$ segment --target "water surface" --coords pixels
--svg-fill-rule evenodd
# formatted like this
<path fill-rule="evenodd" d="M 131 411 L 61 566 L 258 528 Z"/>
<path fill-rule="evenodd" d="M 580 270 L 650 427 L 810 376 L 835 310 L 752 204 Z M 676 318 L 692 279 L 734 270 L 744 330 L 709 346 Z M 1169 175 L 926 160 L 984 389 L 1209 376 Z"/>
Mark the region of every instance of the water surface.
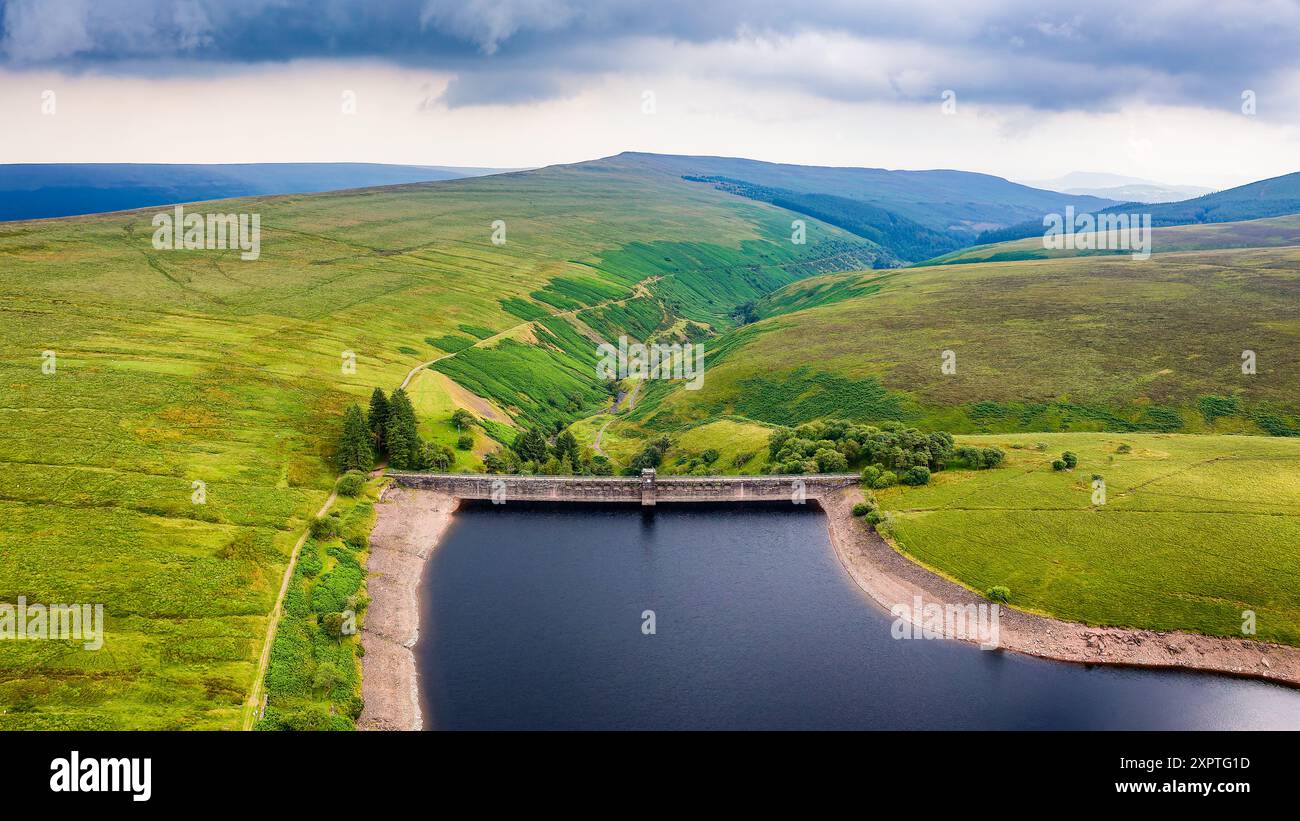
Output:
<path fill-rule="evenodd" d="M 892 618 L 866 597 L 841 568 L 830 544 L 823 516 L 815 506 L 660 506 L 652 515 L 628 506 L 465 504 L 426 566 L 420 645 L 416 648 L 427 728 L 437 729 L 1300 729 L 1300 692 L 1276 685 L 1206 674 L 1130 670 L 1059 663 L 938 640 L 895 640 L 890 637 Z M 655 612 L 656 634 L 642 634 L 642 613 Z"/>

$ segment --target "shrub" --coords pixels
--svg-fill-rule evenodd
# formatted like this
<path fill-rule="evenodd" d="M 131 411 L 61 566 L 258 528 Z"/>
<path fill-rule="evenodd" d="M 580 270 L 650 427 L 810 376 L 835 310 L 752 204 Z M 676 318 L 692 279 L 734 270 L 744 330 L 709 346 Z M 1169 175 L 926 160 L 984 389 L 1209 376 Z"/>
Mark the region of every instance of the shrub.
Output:
<path fill-rule="evenodd" d="M 823 473 L 837 473 L 847 471 L 848 465 L 846 457 L 836 449 L 822 448 L 816 452 L 815 457 L 819 471 Z"/>
<path fill-rule="evenodd" d="M 365 484 L 366 478 L 365 474 L 358 471 L 350 471 L 339 479 L 336 488 L 339 495 L 347 497 L 354 497 L 359 496 L 363 489 Z"/>
<path fill-rule="evenodd" d="M 866 521 L 873 526 L 879 524 L 882 520 L 882 515 L 876 510 L 870 510 L 865 517 Z"/>
<path fill-rule="evenodd" d="M 1077 465 L 1077 456 L 1073 452 L 1067 451 L 1062 454 L 1061 458 L 1067 468 L 1072 469 Z"/>
<path fill-rule="evenodd" d="M 464 451 L 468 451 L 472 449 L 474 444 L 474 438 L 472 434 L 468 433 L 464 433 L 459 436 L 456 443 L 457 448 Z"/>
<path fill-rule="evenodd" d="M 719 459 L 721 454 L 718 450 L 710 448 L 704 451 L 700 456 L 702 462 L 707 465 L 711 465 Z"/>
<path fill-rule="evenodd" d="M 316 517 L 312 519 L 309 530 L 312 538 L 318 540 L 326 540 L 334 538 L 338 536 L 338 522 L 337 518 L 327 516 L 325 517 Z"/>
<path fill-rule="evenodd" d="M 852 515 L 859 517 L 864 516 L 873 510 L 871 507 L 865 503 L 856 503 L 852 509 Z"/>
<path fill-rule="evenodd" d="M 1059 459 L 1052 461 L 1052 469 L 1055 471 L 1061 471 L 1065 470 L 1067 466 L 1065 462 Z"/>
<path fill-rule="evenodd" d="M 869 465 L 862 470 L 861 483 L 867 487 L 873 487 L 876 480 L 883 471 L 881 467 L 877 465 Z"/>
<path fill-rule="evenodd" d="M 753 458 L 754 452 L 746 452 L 738 453 L 733 459 L 733 467 L 737 468 L 741 468 Z"/>
<path fill-rule="evenodd" d="M 1132 449 L 1129 444 L 1122 444 L 1118 446 L 1116 453 L 1125 454 L 1130 453 Z"/>
<path fill-rule="evenodd" d="M 470 412 L 463 408 L 457 408 L 453 413 L 451 417 L 451 423 L 459 430 L 464 430 L 477 423 L 477 418 Z"/>
<path fill-rule="evenodd" d="M 344 620 L 341 613 L 333 612 L 324 614 L 321 618 L 321 625 L 327 635 L 337 640 L 341 638 L 343 634 L 343 626 Z"/>
<path fill-rule="evenodd" d="M 881 489 L 890 487 L 898 483 L 898 477 L 893 471 L 884 471 L 876 478 L 872 485 L 873 488 Z"/>
<path fill-rule="evenodd" d="M 993 586 L 987 590 L 986 597 L 992 601 L 1004 603 L 1008 603 L 1010 598 L 1011 592 L 1009 588 L 1005 586 Z"/>
<path fill-rule="evenodd" d="M 931 477 L 931 472 L 927 467 L 921 466 L 915 466 L 906 470 L 901 479 L 902 483 L 911 486 L 919 486 L 927 484 Z"/>

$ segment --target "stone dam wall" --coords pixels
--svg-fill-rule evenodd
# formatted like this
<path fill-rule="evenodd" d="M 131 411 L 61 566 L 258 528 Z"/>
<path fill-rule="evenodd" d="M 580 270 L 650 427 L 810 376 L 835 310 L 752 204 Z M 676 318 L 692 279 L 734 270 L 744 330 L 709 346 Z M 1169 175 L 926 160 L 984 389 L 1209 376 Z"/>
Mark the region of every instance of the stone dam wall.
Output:
<path fill-rule="evenodd" d="M 390 477 L 399 485 L 441 492 L 457 498 L 499 501 L 620 502 L 652 506 L 660 502 L 692 502 L 799 501 L 819 498 L 833 491 L 856 484 L 860 478 L 855 474 L 792 476 L 774 476 L 660 477 L 650 470 L 639 477 L 550 476 L 526 476 L 499 474 L 458 474 L 390 473 Z"/>

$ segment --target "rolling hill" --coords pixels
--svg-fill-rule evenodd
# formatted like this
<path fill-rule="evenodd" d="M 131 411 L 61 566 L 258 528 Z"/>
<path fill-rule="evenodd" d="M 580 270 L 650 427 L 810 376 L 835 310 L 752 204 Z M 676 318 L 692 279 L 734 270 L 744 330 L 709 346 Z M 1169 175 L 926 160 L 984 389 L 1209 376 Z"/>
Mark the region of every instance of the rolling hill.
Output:
<path fill-rule="evenodd" d="M 1300 245 L 1300 214 L 1238 222 L 1160 227 L 1152 230 L 1152 252 L 1157 253 L 1221 249 L 1278 247 Z M 1045 249 L 1041 233 L 1035 237 L 961 249 L 917 264 L 923 266 L 961 264 L 976 262 L 1000 262 L 1082 256 L 1131 256 L 1131 250 L 1103 249 Z M 1095 246 L 1101 244 L 1095 241 L 1088 244 Z"/>
<path fill-rule="evenodd" d="M 0 728 L 234 728 L 247 724 L 271 609 L 295 546 L 302 545 L 265 682 L 273 712 L 319 706 L 333 725 L 348 726 L 358 695 L 354 640 L 326 641 L 307 626 L 361 588 L 372 495 L 338 501 L 337 534 L 306 530 L 336 484 L 332 459 L 344 407 L 406 383 L 428 439 L 455 442 L 450 412 L 469 408 L 484 422 L 456 457 L 456 470 L 483 470 L 482 457 L 523 427 L 572 428 L 588 444 L 598 435 L 620 465 L 652 435 L 672 436 L 666 472 L 713 448 L 730 472 L 763 470 L 772 426 L 830 417 L 902 422 L 982 437 L 1012 434 L 1039 453 L 1011 463 L 1040 470 L 1039 436 L 1123 435 L 1136 445 L 1176 434 L 1299 434 L 1300 250 L 1289 246 L 1159 253 L 1146 262 L 1102 256 L 896 269 L 898 240 L 1025 213 L 1060 197 L 980 175 L 770 166 L 749 161 L 625 154 L 603 160 L 474 178 L 366 189 L 224 200 L 212 210 L 261 216 L 261 256 L 245 262 L 237 251 L 159 250 L 152 243 L 154 209 L 0 224 L 0 600 L 103 603 L 108 621 L 104 653 L 75 653 L 59 642 L 0 642 Z M 660 381 L 645 386 L 635 410 L 610 417 L 610 386 L 595 377 L 596 345 L 620 336 L 705 341 L 705 387 L 694 393 Z M 1179 498 L 1225 500 L 1205 486 L 1239 474 L 1199 474 L 1203 462 L 1240 456 L 1249 440 L 1261 505 L 1288 504 L 1289 439 L 1202 435 L 1186 446 L 1141 445 L 1186 474 Z M 995 571 L 934 547 L 933 530 L 907 523 L 915 498 L 900 490 L 881 499 L 897 515 L 899 540 L 973 585 Z M 705 175 L 800 195 L 799 209 L 861 203 L 859 234 L 782 204 L 786 197 L 740 196 Z M 1290 519 L 1260 517 L 1261 573 L 1286 565 Z M 1285 224 L 1214 229 L 1251 242 L 1295 229 Z M 1034 606 L 1059 607 L 1047 583 L 1014 582 Z M 1204 609 L 1179 612 L 1169 606 L 1158 617 L 1211 625 Z M 1258 352 L 1258 375 L 1243 376 L 1239 356 L 1247 348 Z M 761 321 L 735 328 L 732 314 L 750 302 Z M 1268 612 L 1294 613 L 1284 591 L 1262 606 Z M 956 351 L 957 374 L 939 374 L 943 350 Z M 1270 634 L 1289 641 L 1295 622 L 1289 614 Z M 1000 471 L 936 482 L 1003 480 Z M 806 243 L 791 241 L 795 219 L 806 220 Z M 1201 546 L 1184 518 L 1185 550 Z M 1043 490 L 1072 500 L 1073 484 Z M 1086 617 L 1107 618 L 1104 606 L 1088 606 Z"/>
<path fill-rule="evenodd" d="M 989 175 L 950 170 L 900 171 L 871 168 L 835 168 L 779 164 L 732 158 L 675 156 L 624 153 L 618 159 L 651 170 L 718 187 L 733 194 L 775 204 L 843 228 L 878 243 L 901 261 L 918 261 L 972 243 L 981 231 L 1017 224 L 1046 212 L 1063 210 L 1068 204 L 1082 211 L 1098 210 L 1114 203 L 1110 200 L 1039 190 Z"/>
<path fill-rule="evenodd" d="M 333 450 L 344 405 L 406 380 L 432 439 L 453 437 L 446 415 L 460 403 L 486 418 L 493 407 L 499 435 L 522 423 L 553 426 L 597 411 L 609 398 L 592 369 L 597 336 L 725 325 L 731 308 L 807 276 L 871 265 L 881 249 L 842 230 L 810 220 L 805 245 L 790 243 L 791 213 L 615 159 L 511 174 L 365 190 L 222 201 L 213 210 L 261 215 L 261 258 L 244 262 L 237 251 L 155 250 L 150 210 L 0 224 L 0 464 L 0 600 L 103 603 L 108 623 L 103 653 L 76 653 L 61 642 L 0 642 L 0 728 L 236 728 L 243 724 L 271 609 L 293 547 L 334 486 Z M 355 699 L 354 642 L 315 641 L 298 622 L 278 633 L 267 687 L 274 710 L 325 701 L 341 722 Z M 308 539 L 303 554 L 321 561 L 295 573 L 285 611 L 310 619 L 320 583 L 307 596 L 307 571 L 341 584 L 357 563 L 345 541 Z M 341 506 L 344 539 L 364 528 L 370 506 L 361 498 Z M 313 675 L 323 665 L 344 677 L 329 690 L 313 690 Z M 458 455 L 464 469 L 482 469 L 477 455 Z M 476 451 L 497 445 L 479 436 Z"/>
<path fill-rule="evenodd" d="M 1145 204 L 1141 203 L 1124 203 L 1100 209 L 1097 213 L 1132 214 L 1150 214 L 1152 224 L 1156 227 L 1248 221 L 1300 213 L 1300 171 L 1177 202 Z M 980 245 L 1024 238 L 1041 237 L 1044 229 L 1042 218 L 1049 213 L 1063 213 L 1059 210 L 1043 211 L 1037 217 L 1007 228 L 995 228 L 981 233 L 976 241 Z M 1075 208 L 1081 213 L 1088 209 Z"/>

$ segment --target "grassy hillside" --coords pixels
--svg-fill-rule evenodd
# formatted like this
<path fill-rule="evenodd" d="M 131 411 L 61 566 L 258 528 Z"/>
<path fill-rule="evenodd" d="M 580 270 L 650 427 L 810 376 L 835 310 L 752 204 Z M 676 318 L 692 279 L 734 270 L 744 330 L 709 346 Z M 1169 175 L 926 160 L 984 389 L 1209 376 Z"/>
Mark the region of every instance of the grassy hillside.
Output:
<path fill-rule="evenodd" d="M 883 529 L 900 549 L 930 567 L 981 592 L 997 585 L 1009 587 L 1013 606 L 1094 624 L 1190 630 L 1212 635 L 1242 637 L 1243 611 L 1255 611 L 1259 639 L 1300 645 L 1300 440 L 1256 437 L 1086 433 L 963 437 L 960 444 L 998 445 L 1008 453 L 1006 463 L 996 470 L 940 472 L 929 486 L 875 491 L 882 510 L 889 511 Z M 1073 471 L 1053 471 L 1049 463 L 1067 449 L 1080 459 Z M 1093 474 L 1101 475 L 1106 487 L 1105 504 L 1093 504 Z"/>
<path fill-rule="evenodd" d="M 691 392 L 664 386 L 650 390 L 629 418 L 648 432 L 669 432 L 726 415 L 767 423 L 791 424 L 835 414 L 859 421 L 900 420 L 926 428 L 956 432 L 1065 431 L 1102 430 L 1300 435 L 1300 248 L 1287 248 L 1157 254 L 1144 263 L 1125 257 L 1090 257 L 1011 263 L 989 263 L 850 273 L 810 278 L 780 290 L 760 304 L 766 319 L 723 336 L 710 349 L 703 389 Z M 1240 356 L 1247 348 L 1257 354 L 1257 374 L 1243 375 Z M 956 373 L 941 372 L 943 351 L 955 353 Z"/>
<path fill-rule="evenodd" d="M 1272 247 L 1300 245 L 1300 215 L 1292 215 L 1239 222 L 1154 228 L 1152 232 L 1152 253 L 1199 250 Z M 921 265 L 944 265 L 977 262 L 1005 262 L 1078 256 L 1105 256 L 1110 255 L 1131 256 L 1131 250 L 1105 250 L 1044 249 L 1041 229 L 1036 236 L 1029 238 L 966 248 L 925 261 Z"/>
<path fill-rule="evenodd" d="M 888 253 L 876 266 L 926 259 L 970 243 L 981 231 L 1013 225 L 1071 205 L 1081 211 L 1095 211 L 1113 203 L 1109 200 L 1044 191 L 988 175 L 949 170 L 899 171 L 870 168 L 835 168 L 779 164 L 732 158 L 655 155 L 627 153 L 617 159 L 662 173 L 676 175 L 702 185 L 711 185 L 739 196 L 770 203 L 837 226 L 881 245 Z"/>
<path fill-rule="evenodd" d="M 430 370 L 411 385 L 431 437 L 446 439 L 449 409 L 495 407 L 503 424 L 564 421 L 593 412 L 606 400 L 586 368 L 597 338 L 585 318 L 608 334 L 627 325 L 680 322 L 720 323 L 735 304 L 811 274 L 869 265 L 876 247 L 840 230 L 809 221 L 807 245 L 789 243 L 791 213 L 614 161 L 466 180 L 331 194 L 228 201 L 213 210 L 261 214 L 261 258 L 245 263 L 236 252 L 154 251 L 149 211 L 0 225 L 0 464 L 0 601 L 103 603 L 108 623 L 104 649 L 96 654 L 62 641 L 0 643 L 0 728 L 234 728 L 241 724 L 271 610 L 290 551 L 334 484 L 330 461 L 343 407 L 379 386 L 395 388 L 410 370 L 439 357 L 438 370 L 464 380 L 455 393 Z M 309 665 L 338 662 L 330 648 L 307 648 Z M 458 452 L 458 465 L 473 468 L 486 444 L 480 436 L 472 453 Z M 505 244 L 490 242 L 495 220 L 506 223 Z M 207 485 L 204 504 L 194 503 L 195 481 Z M 355 373 L 343 370 L 346 351 L 356 355 Z M 54 373 L 42 372 L 47 350 L 54 354 Z M 342 559 L 317 544 L 322 563 Z"/>
<path fill-rule="evenodd" d="M 1181 201 L 1154 204 L 1124 203 L 1102 209 L 1101 213 L 1150 214 L 1153 226 L 1171 226 L 1249 221 L 1300 213 L 1300 171 Z M 1063 213 L 1061 209 L 1047 209 L 1019 224 L 989 230 L 980 235 L 977 241 L 982 244 L 1042 236 L 1042 218 L 1049 213 Z M 1076 208 L 1080 212 L 1094 209 Z"/>

